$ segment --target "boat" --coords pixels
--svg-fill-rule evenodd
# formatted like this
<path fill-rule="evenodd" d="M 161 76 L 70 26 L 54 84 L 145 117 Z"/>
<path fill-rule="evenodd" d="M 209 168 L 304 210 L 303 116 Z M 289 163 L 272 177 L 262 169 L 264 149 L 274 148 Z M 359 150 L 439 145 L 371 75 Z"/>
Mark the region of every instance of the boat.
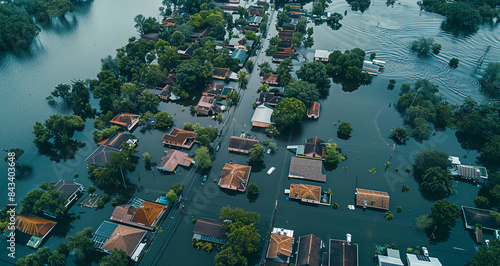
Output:
<path fill-rule="evenodd" d="M 379 66 L 379 68 L 383 69 L 384 67 L 385 69 L 386 63 L 385 61 L 377 60 L 374 59 L 372 62 L 374 63 L 372 64 Z"/>
<path fill-rule="evenodd" d="M 272 150 L 270 149 L 268 149 L 267 152 L 267 154 L 270 154 Z"/>
<path fill-rule="evenodd" d="M 271 175 L 276 169 L 276 167 L 271 167 L 267 172 L 268 175 Z"/>

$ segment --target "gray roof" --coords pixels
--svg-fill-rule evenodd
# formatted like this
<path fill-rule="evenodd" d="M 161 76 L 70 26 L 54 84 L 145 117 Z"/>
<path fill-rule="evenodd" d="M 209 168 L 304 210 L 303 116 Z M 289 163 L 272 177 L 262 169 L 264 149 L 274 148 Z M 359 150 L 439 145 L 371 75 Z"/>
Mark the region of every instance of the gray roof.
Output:
<path fill-rule="evenodd" d="M 331 52 L 327 50 L 316 50 L 315 53 L 314 57 L 321 58 L 329 58 L 329 56 Z"/>
<path fill-rule="evenodd" d="M 110 163 L 111 161 L 111 154 L 114 152 L 118 152 L 121 150 L 115 148 L 103 145 L 101 145 L 84 161 L 87 162 L 87 163 L 98 167 L 104 167 L 105 162 L 106 163 Z"/>
<path fill-rule="evenodd" d="M 271 119 L 271 117 L 274 111 L 274 109 L 265 104 L 260 104 L 262 105 L 257 106 L 252 117 L 251 121 L 253 121 L 265 123 L 272 124 Z"/>
<path fill-rule="evenodd" d="M 63 180 L 59 180 L 54 187 L 55 189 L 64 192 L 59 196 L 64 199 L 69 197 L 77 191 L 82 185 L 78 183 L 71 181 Z"/>
<path fill-rule="evenodd" d="M 289 177 L 298 179 L 302 179 L 315 181 L 322 182 L 326 182 L 326 175 L 322 174 L 322 161 L 320 160 L 300 158 L 301 157 L 292 157 L 291 160 L 289 173 Z"/>
<path fill-rule="evenodd" d="M 408 266 L 442 266 L 442 265 L 439 260 L 439 259 L 422 255 L 408 254 L 409 253 L 406 254 Z"/>
<path fill-rule="evenodd" d="M 475 224 L 481 224 L 483 229 L 494 230 L 500 229 L 500 223 L 494 217 L 490 215 L 490 210 L 476 208 L 464 206 L 462 206 L 462 210 L 466 227 L 470 229 L 474 228 Z"/>
<path fill-rule="evenodd" d="M 348 243 L 344 240 L 330 239 L 329 248 L 329 257 L 328 264 L 329 266 L 344 265 L 348 265 L 355 266 L 359 265 L 358 262 L 358 245 L 353 243 Z"/>

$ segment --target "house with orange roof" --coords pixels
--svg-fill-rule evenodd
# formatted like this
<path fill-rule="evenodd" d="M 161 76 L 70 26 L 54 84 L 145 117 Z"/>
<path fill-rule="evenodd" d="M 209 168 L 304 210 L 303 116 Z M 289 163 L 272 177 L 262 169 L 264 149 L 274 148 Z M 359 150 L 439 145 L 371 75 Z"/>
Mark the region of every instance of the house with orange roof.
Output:
<path fill-rule="evenodd" d="M 94 234 L 92 240 L 96 248 L 101 251 L 109 254 L 115 249 L 122 249 L 133 261 L 137 261 L 146 244 L 143 240 L 147 232 L 147 231 L 127 226 L 109 222 L 110 221 L 104 221 Z"/>
<path fill-rule="evenodd" d="M 302 184 L 291 184 L 290 187 L 289 194 L 289 198 L 291 199 L 295 199 L 300 200 L 303 202 L 311 203 L 315 203 L 317 204 L 321 203 L 321 187 L 317 186 Z"/>
<path fill-rule="evenodd" d="M 137 227 L 148 230 L 153 230 L 165 212 L 167 206 L 159 204 L 146 201 L 136 197 L 132 197 L 127 204 L 116 206 L 114 210 L 110 219 L 117 222 Z"/>
<path fill-rule="evenodd" d="M 355 193 L 356 197 L 356 205 L 365 208 L 372 208 L 385 210 L 389 210 L 389 206 L 390 198 L 389 194 L 386 192 L 357 188 Z"/>
<path fill-rule="evenodd" d="M 162 162 L 158 165 L 157 169 L 170 172 L 174 172 L 177 166 L 180 165 L 187 167 L 191 166 L 193 162 L 193 158 L 190 158 L 188 154 L 177 150 L 171 150 L 162 158 Z"/>
<path fill-rule="evenodd" d="M 127 113 L 120 113 L 110 120 L 110 123 L 124 127 L 129 131 L 133 129 L 137 124 L 138 123 L 141 116 L 139 115 Z"/>
<path fill-rule="evenodd" d="M 219 181 L 219 187 L 221 188 L 239 191 L 241 192 L 245 192 L 247 187 L 251 170 L 251 166 L 247 166 L 241 165 L 236 164 L 226 163 L 222 171 L 221 178 Z"/>
<path fill-rule="evenodd" d="M 15 218 L 14 228 L 7 227 L 3 230 L 5 230 L 4 235 L 8 238 L 12 236 L 15 237 L 15 241 L 23 244 L 33 248 L 38 248 L 42 242 L 45 237 L 51 232 L 57 223 L 57 222 L 45 219 L 31 214 L 25 215 L 27 216 L 22 215 Z"/>
<path fill-rule="evenodd" d="M 274 261 L 286 263 L 290 263 L 290 258 L 292 255 L 294 242 L 293 231 L 291 230 L 287 230 L 279 228 L 273 228 L 271 235 L 269 244 L 268 249 L 266 254 L 266 258 Z"/>
<path fill-rule="evenodd" d="M 110 138 L 105 139 L 97 144 L 100 146 L 84 161 L 96 167 L 104 167 L 105 163 L 111 163 L 111 155 L 112 153 L 121 151 L 121 147 L 124 142 L 128 143 L 130 145 L 134 145 L 137 143 L 137 139 L 132 139 L 133 134 L 125 132 L 117 132 Z"/>
<path fill-rule="evenodd" d="M 194 131 L 177 128 L 175 128 L 170 132 L 172 133 L 167 134 L 162 137 L 163 143 L 163 144 L 167 145 L 172 146 L 189 149 L 193 146 L 195 138 L 198 135 Z"/>
<path fill-rule="evenodd" d="M 199 115 L 206 115 L 206 116 L 218 114 L 218 113 L 222 112 L 221 105 L 217 104 L 216 100 L 214 96 L 209 96 L 203 95 L 200 99 L 195 109 L 195 112 Z"/>
<path fill-rule="evenodd" d="M 318 119 L 319 117 L 320 108 L 320 104 L 318 102 L 314 101 L 312 105 L 308 108 L 307 113 L 307 117 L 313 119 Z"/>

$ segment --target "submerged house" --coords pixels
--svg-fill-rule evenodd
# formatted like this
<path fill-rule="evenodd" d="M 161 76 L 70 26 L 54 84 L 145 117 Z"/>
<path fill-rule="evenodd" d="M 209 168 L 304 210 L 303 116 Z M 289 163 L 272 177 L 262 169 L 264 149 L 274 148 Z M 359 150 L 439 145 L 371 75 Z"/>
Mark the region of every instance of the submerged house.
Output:
<path fill-rule="evenodd" d="M 195 109 L 195 112 L 199 115 L 204 115 L 208 116 L 217 114 L 221 112 L 222 112 L 221 106 L 216 103 L 216 100 L 214 96 L 202 96 L 199 101 Z"/>
<path fill-rule="evenodd" d="M 470 229 L 474 229 L 476 224 L 480 224 L 483 229 L 492 231 L 500 229 L 500 220 L 492 216 L 490 210 L 482 209 L 472 207 L 462 206 L 462 213 L 464 218 L 465 228 Z"/>
<path fill-rule="evenodd" d="M 111 163 L 111 155 L 112 153 L 121 151 L 121 147 L 123 143 L 127 143 L 130 145 L 134 145 L 137 143 L 137 139 L 132 138 L 133 134 L 125 132 L 116 132 L 113 136 L 102 141 L 98 143 L 99 147 L 84 161 L 96 167 L 104 167 L 105 163 Z"/>
<path fill-rule="evenodd" d="M 247 166 L 241 165 L 236 164 L 226 163 L 222 171 L 221 178 L 218 185 L 221 188 L 239 191 L 244 192 L 246 191 L 250 175 L 251 170 L 251 166 Z"/>
<path fill-rule="evenodd" d="M 386 251 L 387 251 L 387 255 L 378 255 L 377 257 L 378 265 L 397 266 L 404 266 L 404 265 L 401 259 L 399 250 L 387 248 Z"/>
<path fill-rule="evenodd" d="M 356 205 L 365 208 L 372 208 L 384 210 L 389 210 L 389 205 L 390 197 L 388 193 L 386 192 L 356 188 Z"/>
<path fill-rule="evenodd" d="M 193 162 L 193 158 L 190 158 L 188 154 L 177 150 L 170 150 L 162 159 L 160 163 L 157 168 L 164 171 L 170 172 L 174 172 L 177 166 L 180 165 L 187 167 L 190 167 Z"/>
<path fill-rule="evenodd" d="M 54 228 L 57 222 L 49 220 L 30 214 L 27 215 L 20 215 L 15 218 L 14 226 L 13 230 L 8 227 L 7 226 L 4 235 L 8 238 L 12 236 L 14 237 L 16 242 L 20 243 L 33 248 L 38 248 L 42 242 Z"/>
<path fill-rule="evenodd" d="M 110 120 L 110 123 L 124 127 L 129 131 L 131 131 L 137 124 L 138 123 L 141 116 L 139 115 L 127 113 L 120 113 Z"/>
<path fill-rule="evenodd" d="M 308 108 L 307 113 L 307 117 L 313 119 L 318 119 L 319 117 L 320 108 L 320 104 L 318 102 L 314 101 L 312 105 Z"/>
<path fill-rule="evenodd" d="M 101 251 L 109 254 L 115 249 L 122 249 L 133 261 L 137 261 L 140 254 L 146 245 L 143 241 L 147 231 L 135 228 L 106 221 L 104 221 L 94 234 L 92 238 L 95 248 Z"/>
<path fill-rule="evenodd" d="M 191 149 L 194 143 L 195 139 L 197 135 L 194 131 L 177 128 L 175 128 L 170 132 L 172 133 L 167 134 L 162 137 L 163 143 L 163 144 L 171 146 L 179 147 L 180 148 Z"/>
<path fill-rule="evenodd" d="M 231 136 L 230 139 L 228 149 L 229 151 L 241 153 L 248 154 L 250 149 L 256 144 L 259 144 L 259 141 L 256 139 L 248 138 L 244 138 L 235 136 Z"/>
<path fill-rule="evenodd" d="M 277 52 L 278 54 L 282 54 L 293 55 L 295 52 L 296 51 L 293 43 L 289 43 L 283 42 L 285 43 L 280 43 L 277 48 Z"/>
<path fill-rule="evenodd" d="M 227 238 L 226 234 L 228 230 L 223 228 L 224 221 L 205 218 L 200 218 L 196 220 L 195 227 L 193 231 L 193 239 L 210 242 L 223 245 L 227 243 Z"/>
<path fill-rule="evenodd" d="M 315 138 L 306 139 L 303 145 L 293 145 L 287 146 L 287 149 L 294 151 L 295 151 L 297 157 L 306 157 L 316 159 L 323 160 L 323 158 L 327 156 L 326 149 L 327 143 L 317 137 L 313 137 Z"/>
<path fill-rule="evenodd" d="M 406 256 L 407 265 L 410 266 L 442 266 L 442 265 L 439 260 L 439 259 L 432 257 L 422 255 L 418 255 L 407 253 Z"/>
<path fill-rule="evenodd" d="M 226 87 L 221 83 L 213 83 L 206 85 L 206 86 L 202 94 L 206 96 L 211 96 L 215 97 L 216 95 L 220 95 L 224 100 L 226 97 L 228 92 L 232 90 L 232 88 Z"/>
<path fill-rule="evenodd" d="M 353 266 L 359 266 L 358 253 L 358 244 L 352 243 L 350 239 L 350 235 L 348 233 L 347 240 L 330 239 L 329 241 L 328 262 L 328 266 L 336 266 L 340 265 Z"/>
<path fill-rule="evenodd" d="M 321 250 L 322 242 L 319 238 L 312 234 L 310 234 L 303 236 L 299 237 L 298 243 L 298 247 L 295 265 L 298 266 L 320 266 L 320 254 Z"/>
<path fill-rule="evenodd" d="M 303 184 L 292 184 L 290 185 L 289 194 L 289 198 L 299 200 L 303 202 L 309 203 L 313 203 L 317 204 L 321 203 L 321 188 L 322 187 Z"/>
<path fill-rule="evenodd" d="M 327 50 L 316 50 L 315 53 L 314 57 L 314 61 L 325 62 L 325 63 L 329 61 L 329 56 L 331 52 Z"/>
<path fill-rule="evenodd" d="M 274 108 L 273 108 L 268 105 L 264 103 L 258 106 L 257 106 L 251 119 L 252 126 L 257 127 L 261 127 L 265 128 L 275 123 L 273 122 L 272 121 L 272 116 L 274 112 Z"/>
<path fill-rule="evenodd" d="M 127 204 L 116 206 L 114 210 L 110 219 L 117 222 L 137 227 L 148 230 L 153 230 L 163 215 L 165 213 L 166 209 L 165 205 L 149 202 L 139 198 L 134 197 L 129 200 Z"/>
<path fill-rule="evenodd" d="M 284 98 L 280 96 L 276 96 L 274 93 L 270 92 L 262 92 L 259 94 L 259 98 L 257 98 L 255 103 L 258 105 L 265 104 L 266 104 L 273 108 L 277 106 Z"/>
<path fill-rule="evenodd" d="M 293 231 L 291 230 L 286 230 L 278 228 L 273 228 L 270 238 L 269 244 L 266 255 L 266 258 L 274 261 L 288 263 L 290 262 L 290 258 L 292 255 L 294 242 Z"/>
<path fill-rule="evenodd" d="M 288 177 L 296 179 L 301 179 L 320 182 L 326 182 L 326 175 L 322 173 L 322 161 L 318 160 L 314 160 L 305 158 L 295 157 L 291 157 L 290 167 Z"/>
<path fill-rule="evenodd" d="M 68 207 L 73 201 L 77 200 L 78 196 L 78 194 L 82 192 L 84 188 L 81 184 L 71 181 L 64 180 L 60 180 L 55 184 L 54 189 L 55 189 L 62 192 L 62 193 L 59 197 L 64 201 L 65 207 Z"/>
<path fill-rule="evenodd" d="M 244 66 L 246 61 L 248 57 L 247 51 L 244 49 L 234 49 L 236 50 L 232 51 L 231 57 L 234 59 L 236 59 L 239 61 L 238 65 L 241 69 Z"/>
<path fill-rule="evenodd" d="M 185 50 L 178 50 L 180 60 L 187 60 L 192 59 L 195 49 L 192 44 Z"/>
<path fill-rule="evenodd" d="M 278 79 L 278 75 L 274 73 L 270 72 L 271 73 L 264 74 L 262 78 L 261 76 L 261 83 L 271 85 L 275 85 L 275 86 L 279 85 Z"/>
<path fill-rule="evenodd" d="M 148 33 L 141 36 L 141 39 L 148 41 L 152 41 L 156 42 L 158 39 L 159 35 L 158 33 L 152 32 L 153 33 Z"/>
<path fill-rule="evenodd" d="M 214 67 L 213 70 L 213 77 L 214 79 L 225 80 L 226 78 L 226 77 L 232 80 L 238 80 L 237 75 L 234 73 L 228 68 L 222 68 Z"/>
<path fill-rule="evenodd" d="M 362 69 L 362 72 L 367 73 L 373 75 L 378 75 L 380 67 L 374 64 L 370 61 L 364 61 Z"/>

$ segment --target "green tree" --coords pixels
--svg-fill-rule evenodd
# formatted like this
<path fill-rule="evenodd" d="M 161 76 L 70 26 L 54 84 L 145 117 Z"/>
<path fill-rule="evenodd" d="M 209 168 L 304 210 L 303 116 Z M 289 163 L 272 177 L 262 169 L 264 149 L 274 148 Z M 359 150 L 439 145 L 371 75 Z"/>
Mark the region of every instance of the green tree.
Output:
<path fill-rule="evenodd" d="M 121 249 L 114 248 L 114 250 L 109 254 L 103 257 L 103 262 L 99 265 L 102 266 L 127 266 L 129 261 L 128 257 L 125 251 Z"/>
<path fill-rule="evenodd" d="M 257 196 L 259 193 L 259 189 L 258 185 L 254 182 L 253 182 L 249 184 L 247 188 L 248 194 L 250 196 Z"/>
<path fill-rule="evenodd" d="M 291 59 L 288 58 L 282 61 L 281 61 L 278 67 L 276 72 L 278 75 L 278 83 L 282 86 L 286 86 L 293 81 L 292 75 L 291 74 L 293 69 L 293 65 Z"/>
<path fill-rule="evenodd" d="M 170 44 L 175 47 L 178 47 L 184 44 L 186 40 L 185 36 L 182 32 L 178 30 L 173 33 L 170 38 Z"/>
<path fill-rule="evenodd" d="M 485 245 L 481 246 L 472 259 L 472 261 L 471 265 L 474 266 L 492 266 L 499 265 L 500 263 L 500 240 L 495 239 L 495 240 L 490 241 L 489 245 L 485 246 Z"/>
<path fill-rule="evenodd" d="M 68 236 L 69 244 L 70 249 L 74 250 L 76 256 L 79 261 L 86 261 L 92 258 L 95 251 L 92 238 L 92 228 L 86 227 L 81 231 L 77 232 L 74 236 Z"/>
<path fill-rule="evenodd" d="M 424 230 L 429 228 L 433 226 L 434 225 L 434 221 L 432 217 L 428 215 L 422 215 L 418 217 L 417 217 L 415 221 L 416 226 L 421 230 Z"/>
<path fill-rule="evenodd" d="M 415 51 L 416 52 L 420 55 L 425 55 L 429 54 L 434 44 L 434 42 L 432 38 L 428 38 L 422 37 L 417 40 L 412 41 L 411 46 L 411 50 Z"/>
<path fill-rule="evenodd" d="M 458 59 L 454 57 L 452 58 L 451 58 L 449 62 L 449 66 L 453 68 L 457 68 L 459 63 L 459 59 Z"/>
<path fill-rule="evenodd" d="M 437 225 L 448 227 L 455 226 L 456 220 L 460 215 L 459 209 L 457 205 L 448 201 L 444 199 L 442 199 L 435 202 L 435 204 L 431 207 L 432 215 L 431 215 L 434 221 Z"/>
<path fill-rule="evenodd" d="M 227 93 L 226 97 L 226 101 L 228 106 L 236 105 L 238 102 L 240 97 L 237 91 L 233 89 Z"/>
<path fill-rule="evenodd" d="M 134 18 L 134 22 L 136 23 L 134 26 L 139 33 L 141 35 L 154 32 L 157 33 L 161 30 L 161 24 L 157 21 L 155 17 L 151 17 L 145 18 L 141 13 Z"/>
<path fill-rule="evenodd" d="M 180 196 L 183 190 L 183 187 L 180 182 L 176 182 L 172 184 L 171 188 L 177 196 Z"/>
<path fill-rule="evenodd" d="M 405 128 L 401 127 L 397 127 L 390 130 L 391 134 L 390 138 L 393 139 L 396 144 L 401 145 L 405 144 L 407 140 L 409 140 L 411 136 L 410 134 Z"/>
<path fill-rule="evenodd" d="M 215 265 L 218 266 L 244 266 L 248 265 L 247 257 L 246 259 L 240 252 L 236 252 L 233 248 L 229 246 L 230 247 L 224 248 L 215 256 Z"/>
<path fill-rule="evenodd" d="M 341 154 L 341 150 L 339 146 L 335 143 L 331 142 L 330 141 L 325 148 L 327 155 L 324 160 L 325 164 L 334 167 L 338 165 L 338 163 L 340 163 L 346 160 L 346 156 L 343 154 Z"/>
<path fill-rule="evenodd" d="M 246 71 L 244 71 L 242 70 L 238 72 L 237 77 L 239 82 L 239 86 L 241 87 L 245 87 L 246 83 L 247 85 L 248 80 L 248 76 Z"/>
<path fill-rule="evenodd" d="M 248 158 L 249 156 L 249 161 L 252 162 L 262 161 L 263 158 L 265 153 L 265 150 L 263 146 L 259 144 L 255 144 L 249 151 Z"/>
<path fill-rule="evenodd" d="M 213 73 L 212 75 L 213 68 L 211 63 L 207 63 L 203 64 L 197 60 L 190 60 L 186 61 L 183 61 L 177 68 L 176 80 L 180 87 L 184 90 L 188 91 L 192 91 L 196 89 L 204 88 L 205 84 L 211 83 L 212 81 Z"/>
<path fill-rule="evenodd" d="M 312 61 L 303 65 L 297 72 L 297 77 L 305 81 L 316 84 L 316 86 L 319 90 L 328 91 L 331 85 L 330 79 L 327 74 L 326 68 L 324 64 L 320 62 L 316 61 Z"/>
<path fill-rule="evenodd" d="M 170 203 L 174 203 L 175 202 L 177 198 L 177 194 L 172 190 L 171 190 L 166 194 L 166 198 Z"/>
<path fill-rule="evenodd" d="M 168 70 L 172 70 L 176 68 L 178 65 L 180 56 L 179 55 L 177 47 L 169 46 L 165 48 L 163 52 L 159 53 L 158 58 L 158 63 L 162 69 L 163 68 L 164 68 Z"/>
<path fill-rule="evenodd" d="M 53 186 L 46 190 L 41 190 L 35 189 L 29 192 L 25 198 L 21 200 L 22 207 L 20 212 L 26 214 L 31 213 L 36 215 L 40 215 L 46 212 L 58 217 L 67 209 L 64 206 L 64 202 L 58 197 L 63 193 L 55 189 L 54 190 Z"/>
<path fill-rule="evenodd" d="M 318 90 L 315 84 L 305 81 L 299 80 L 288 84 L 284 90 L 284 96 L 289 98 L 293 97 L 294 98 L 299 99 L 307 106 L 311 106 L 314 101 L 318 100 L 320 95 Z"/>
<path fill-rule="evenodd" d="M 496 94 L 500 93 L 500 62 L 496 62 L 494 63 L 489 63 L 486 68 L 483 76 L 481 80 L 484 87 L 492 89 L 490 90 Z"/>
<path fill-rule="evenodd" d="M 442 197 L 450 196 L 453 192 L 454 184 L 454 180 L 453 178 L 447 169 L 443 169 L 439 167 L 432 167 L 427 169 L 422 177 L 422 181 L 420 182 L 420 186 L 422 190 L 430 192 L 437 196 Z"/>
<path fill-rule="evenodd" d="M 391 211 L 386 211 L 384 215 L 384 218 L 390 221 L 391 220 L 393 219 L 393 215 Z"/>
<path fill-rule="evenodd" d="M 490 208 L 490 203 L 488 198 L 484 196 L 476 196 L 473 200 L 473 201 L 477 208 L 488 209 Z"/>
<path fill-rule="evenodd" d="M 151 160 L 151 157 L 149 153 L 145 152 L 144 152 L 142 156 L 143 157 L 143 161 L 147 164 L 149 164 Z"/>
<path fill-rule="evenodd" d="M 62 254 L 57 250 L 55 250 L 50 257 L 49 256 L 47 261 L 49 266 L 61 266 L 66 265 L 66 255 Z"/>
<path fill-rule="evenodd" d="M 208 149 L 205 147 L 199 147 L 196 151 L 195 162 L 196 160 L 195 167 L 200 169 L 202 170 L 205 170 L 211 167 L 211 164 L 212 162 L 209 155 Z"/>
<path fill-rule="evenodd" d="M 247 63 L 246 61 L 245 66 L 249 73 L 251 73 L 253 71 L 254 65 L 253 61 L 251 60 L 247 60 Z"/>
<path fill-rule="evenodd" d="M 294 124 L 299 123 L 303 118 L 306 114 L 306 108 L 305 104 L 301 101 L 297 99 L 293 98 L 285 98 L 278 104 L 276 108 L 274 113 L 276 125 L 277 124 L 284 127 Z"/>
<path fill-rule="evenodd" d="M 8 2 L 0 5 L 0 25 L 0 53 L 10 50 L 15 50 L 20 49 L 24 50 L 28 49 L 34 39 L 40 33 L 40 28 L 36 26 L 33 20 L 31 19 L 29 14 L 21 8 Z"/>
<path fill-rule="evenodd" d="M 52 17 L 64 17 L 67 12 L 72 12 L 75 10 L 75 6 L 68 0 L 33 0 L 30 4 L 29 9 L 35 16 L 36 20 L 41 21 L 48 21 Z"/>
<path fill-rule="evenodd" d="M 339 126 L 337 132 L 337 136 L 338 134 L 339 138 L 347 139 L 349 138 L 352 131 L 353 130 L 351 125 L 347 122 L 342 122 Z"/>
<path fill-rule="evenodd" d="M 434 167 L 438 167 L 443 170 L 447 170 L 451 165 L 450 161 L 448 160 L 449 154 L 435 150 L 424 150 L 417 154 L 415 161 L 414 168 L 414 175 L 416 179 L 419 184 L 423 179 L 423 177 L 427 170 L 428 169 Z"/>
<path fill-rule="evenodd" d="M 137 106 L 140 113 L 144 113 L 148 111 L 150 111 L 154 113 L 158 110 L 158 106 L 161 101 L 157 96 L 153 94 L 146 90 L 145 90 L 139 95 L 138 96 L 138 101 Z"/>
<path fill-rule="evenodd" d="M 166 129 L 171 127 L 174 125 L 174 121 L 172 117 L 166 112 L 160 112 L 156 114 L 155 122 L 153 123 L 153 127 L 159 129 Z"/>

